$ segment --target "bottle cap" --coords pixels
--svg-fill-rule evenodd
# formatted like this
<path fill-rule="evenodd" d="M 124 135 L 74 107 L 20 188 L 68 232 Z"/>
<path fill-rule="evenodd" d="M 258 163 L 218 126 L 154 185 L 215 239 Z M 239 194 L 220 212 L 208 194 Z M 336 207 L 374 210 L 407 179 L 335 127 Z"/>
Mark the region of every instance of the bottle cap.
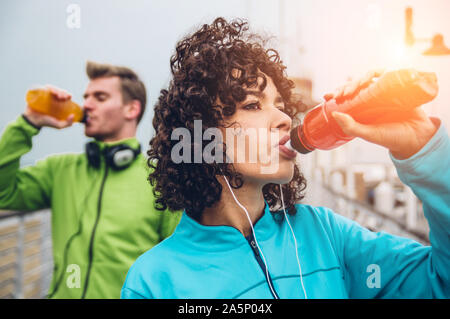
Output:
<path fill-rule="evenodd" d="M 298 133 L 302 134 L 302 125 L 300 125 L 291 130 L 290 135 L 291 138 L 288 142 L 291 148 L 295 149 L 296 151 L 301 153 L 304 154 L 310 153 L 313 149 L 311 149 L 304 145 L 301 140 Z"/>

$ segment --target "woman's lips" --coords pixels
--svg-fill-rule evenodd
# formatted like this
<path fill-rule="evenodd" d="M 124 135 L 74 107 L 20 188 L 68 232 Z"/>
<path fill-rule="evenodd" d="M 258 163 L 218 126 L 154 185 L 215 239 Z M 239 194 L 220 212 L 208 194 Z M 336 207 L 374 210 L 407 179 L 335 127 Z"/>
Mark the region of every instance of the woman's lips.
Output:
<path fill-rule="evenodd" d="M 282 137 L 279 142 L 279 145 L 284 145 L 290 138 L 290 136 L 288 135 L 286 135 Z"/>
<path fill-rule="evenodd" d="M 286 157 L 290 159 L 296 158 L 297 152 L 293 151 L 289 149 L 285 146 L 280 144 L 279 147 L 280 153 Z"/>
<path fill-rule="evenodd" d="M 297 154 L 298 153 L 294 151 L 285 146 L 286 143 L 290 140 L 290 136 L 288 135 L 284 135 L 279 141 L 278 145 L 280 152 L 283 156 L 288 158 L 291 159 L 295 158 Z"/>

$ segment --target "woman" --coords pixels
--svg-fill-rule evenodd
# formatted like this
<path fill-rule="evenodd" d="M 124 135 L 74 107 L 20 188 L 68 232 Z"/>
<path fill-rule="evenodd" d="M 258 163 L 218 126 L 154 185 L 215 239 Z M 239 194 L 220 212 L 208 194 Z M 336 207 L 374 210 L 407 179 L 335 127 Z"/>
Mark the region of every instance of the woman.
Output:
<path fill-rule="evenodd" d="M 229 22 L 220 17 L 178 43 L 175 55 L 171 58 L 172 80 L 167 90 L 162 90 L 155 111 L 153 125 L 157 134 L 150 142 L 149 165 L 153 170 L 148 179 L 154 185 L 160 209 L 184 210 L 183 216 L 173 235 L 140 257 L 130 269 L 122 290 L 122 298 L 307 298 L 449 297 L 449 254 L 444 247 L 449 247 L 450 201 L 449 172 L 442 168 L 450 165 L 450 141 L 438 119 L 433 122 L 420 110 L 413 111 L 405 122 L 375 126 L 361 125 L 344 114 L 335 114 L 335 119 L 347 134 L 360 137 L 388 148 L 400 176 L 424 202 L 424 210 L 430 224 L 432 248 L 422 246 L 414 241 L 385 234 L 373 233 L 325 208 L 298 204 L 302 198 L 306 183 L 295 163 L 295 154 L 284 146 L 288 139 L 296 106 L 291 97 L 292 82 L 287 79 L 284 67 L 275 49 L 266 50 L 262 38 L 249 33 L 247 23 L 239 20 Z M 340 90 L 334 97 L 344 98 L 358 88 L 356 82 Z M 190 134 L 172 134 L 181 128 Z M 205 159 L 206 148 L 212 151 L 209 160 Z M 209 147 L 213 136 L 215 148 Z M 211 128 L 215 134 L 206 134 Z M 201 132 L 196 131 L 201 122 Z"/>

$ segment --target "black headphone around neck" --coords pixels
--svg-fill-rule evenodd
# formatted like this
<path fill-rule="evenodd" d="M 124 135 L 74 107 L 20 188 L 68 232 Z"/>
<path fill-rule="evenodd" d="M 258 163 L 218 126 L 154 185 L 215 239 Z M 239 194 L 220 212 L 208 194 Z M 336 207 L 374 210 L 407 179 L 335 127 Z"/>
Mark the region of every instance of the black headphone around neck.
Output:
<path fill-rule="evenodd" d="M 116 170 L 121 170 L 129 166 L 136 158 L 140 154 L 141 150 L 140 144 L 137 149 L 134 149 L 129 146 L 125 144 L 120 144 L 112 146 L 108 146 L 102 151 L 97 143 L 92 141 L 92 142 L 87 143 L 85 149 L 87 158 L 90 165 L 98 169 L 100 166 L 102 155 L 105 157 L 105 161 L 108 166 Z"/>

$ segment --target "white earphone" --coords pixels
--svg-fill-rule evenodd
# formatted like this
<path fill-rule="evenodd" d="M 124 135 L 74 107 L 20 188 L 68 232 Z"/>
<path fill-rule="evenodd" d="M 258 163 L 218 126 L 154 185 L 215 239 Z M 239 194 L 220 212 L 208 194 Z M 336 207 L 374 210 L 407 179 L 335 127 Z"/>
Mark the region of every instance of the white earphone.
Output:
<path fill-rule="evenodd" d="M 225 180 L 228 187 L 234 199 L 238 205 L 240 207 L 244 210 L 252 230 L 253 236 L 255 240 L 256 245 L 262 257 L 266 270 L 266 275 L 268 279 L 269 277 L 268 270 L 268 266 L 266 260 L 262 251 L 258 243 L 251 219 L 247 210 L 238 200 L 235 195 L 226 177 L 222 175 Z M 307 296 L 306 291 L 304 287 L 300 262 L 298 254 L 298 247 L 295 235 L 288 218 L 286 213 L 283 196 L 282 190 L 282 186 L 280 183 L 280 190 L 283 208 L 285 218 L 288 224 L 292 234 L 294 240 L 296 256 L 298 265 L 301 285 L 306 300 Z M 270 279 L 268 282 L 273 295 L 277 296 L 271 284 Z"/>

